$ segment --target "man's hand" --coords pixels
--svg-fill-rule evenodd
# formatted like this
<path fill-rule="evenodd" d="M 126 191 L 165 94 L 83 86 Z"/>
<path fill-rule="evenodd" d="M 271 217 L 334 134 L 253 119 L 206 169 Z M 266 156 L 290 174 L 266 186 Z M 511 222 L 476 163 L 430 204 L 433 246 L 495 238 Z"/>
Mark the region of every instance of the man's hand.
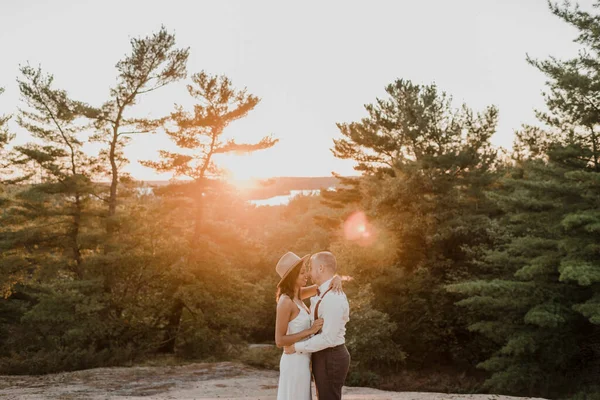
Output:
<path fill-rule="evenodd" d="M 291 345 L 293 346 L 288 346 L 284 347 L 284 353 L 287 354 L 292 354 L 296 353 L 295 346 L 296 345 Z"/>

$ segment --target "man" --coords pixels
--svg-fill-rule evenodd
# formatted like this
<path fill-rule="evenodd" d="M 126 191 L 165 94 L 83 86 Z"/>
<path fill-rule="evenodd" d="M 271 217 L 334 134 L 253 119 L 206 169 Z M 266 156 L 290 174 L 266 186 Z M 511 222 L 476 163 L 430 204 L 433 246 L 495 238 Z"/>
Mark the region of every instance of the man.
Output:
<path fill-rule="evenodd" d="M 337 263 L 333 254 L 329 252 L 321 252 L 313 255 L 309 261 L 311 281 L 319 286 L 317 296 L 311 297 L 311 313 L 315 319 L 324 318 L 324 324 L 320 332 L 307 340 L 285 348 L 286 354 L 299 353 L 312 353 L 312 371 L 317 391 L 318 400 L 340 400 L 342 390 L 350 364 L 350 356 L 345 345 L 345 326 L 349 319 L 349 306 L 345 293 L 338 293 L 328 290 L 331 281 L 336 273 Z"/>

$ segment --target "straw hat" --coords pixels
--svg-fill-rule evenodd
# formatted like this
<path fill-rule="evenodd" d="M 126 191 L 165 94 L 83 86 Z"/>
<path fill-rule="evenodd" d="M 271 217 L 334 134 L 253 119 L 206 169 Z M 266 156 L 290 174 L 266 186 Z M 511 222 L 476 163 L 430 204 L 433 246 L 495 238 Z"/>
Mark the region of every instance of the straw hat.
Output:
<path fill-rule="evenodd" d="M 276 266 L 276 272 L 280 275 L 281 279 L 277 286 L 279 286 L 289 274 L 292 270 L 306 260 L 311 254 L 306 255 L 301 258 L 292 252 L 288 252 L 281 257 Z"/>

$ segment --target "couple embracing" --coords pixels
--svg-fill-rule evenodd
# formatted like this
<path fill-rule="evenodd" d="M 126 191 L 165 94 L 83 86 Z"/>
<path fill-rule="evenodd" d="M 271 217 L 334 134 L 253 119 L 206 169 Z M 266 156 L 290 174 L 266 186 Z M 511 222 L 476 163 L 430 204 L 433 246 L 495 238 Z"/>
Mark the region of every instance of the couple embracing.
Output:
<path fill-rule="evenodd" d="M 277 263 L 276 270 L 281 279 L 277 287 L 277 311 L 275 335 L 276 346 L 285 348 L 280 363 L 280 373 L 277 400 L 311 400 L 311 370 L 319 400 L 339 400 L 350 363 L 350 356 L 345 346 L 345 326 L 349 319 L 349 306 L 346 296 L 341 289 L 341 278 L 336 274 L 337 264 L 334 255 L 327 251 L 301 257 L 288 251 Z M 310 310 L 302 301 L 310 297 Z M 313 285 L 306 286 L 309 275 Z"/>

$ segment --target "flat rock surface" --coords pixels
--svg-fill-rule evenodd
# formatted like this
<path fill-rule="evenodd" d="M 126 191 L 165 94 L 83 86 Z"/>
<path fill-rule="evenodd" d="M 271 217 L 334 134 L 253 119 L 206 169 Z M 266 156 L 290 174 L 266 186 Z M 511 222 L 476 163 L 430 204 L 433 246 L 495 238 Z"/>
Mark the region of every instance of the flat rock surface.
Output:
<path fill-rule="evenodd" d="M 224 362 L 225 363 L 199 363 L 175 366 L 145 367 L 141 366 L 121 368 L 102 368 L 40 376 L 0 376 L 0 399 L 28 400 L 41 399 L 74 400 L 101 400 L 109 399 L 132 400 L 136 399 L 155 400 L 177 399 L 181 400 L 204 399 L 217 399 L 276 400 L 278 372 L 255 369 L 241 364 Z M 515 397 L 492 395 L 464 395 L 433 393 L 403 392 L 388 392 L 367 388 L 344 387 L 343 396 L 344 400 L 447 400 L 503 400 L 520 399 Z"/>

